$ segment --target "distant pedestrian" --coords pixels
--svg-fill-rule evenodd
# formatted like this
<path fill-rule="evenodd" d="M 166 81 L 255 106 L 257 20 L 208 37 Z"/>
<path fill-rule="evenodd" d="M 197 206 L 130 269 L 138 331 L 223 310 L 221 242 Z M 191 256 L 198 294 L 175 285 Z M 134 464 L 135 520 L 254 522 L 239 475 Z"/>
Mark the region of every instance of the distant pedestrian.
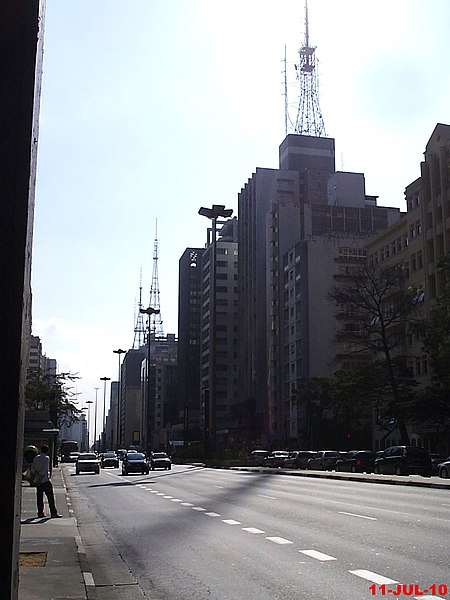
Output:
<path fill-rule="evenodd" d="M 45 517 L 44 508 L 44 502 L 43 495 L 46 495 L 50 511 L 51 518 L 58 518 L 62 517 L 58 513 L 55 502 L 53 487 L 50 477 L 50 459 L 48 455 L 49 449 L 47 445 L 41 445 L 41 452 L 34 459 L 31 466 L 31 472 L 34 477 L 33 481 L 36 486 L 37 494 L 37 505 L 38 517 Z"/>

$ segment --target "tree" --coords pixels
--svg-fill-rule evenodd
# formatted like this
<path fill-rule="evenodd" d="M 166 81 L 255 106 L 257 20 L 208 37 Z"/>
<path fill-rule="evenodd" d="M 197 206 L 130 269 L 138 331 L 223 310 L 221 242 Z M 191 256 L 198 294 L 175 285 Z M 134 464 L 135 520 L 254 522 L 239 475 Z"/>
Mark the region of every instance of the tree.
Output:
<path fill-rule="evenodd" d="M 345 284 L 331 288 L 328 299 L 335 302 L 341 313 L 347 315 L 347 321 L 342 329 L 337 332 L 336 339 L 347 356 L 356 356 L 366 360 L 368 364 L 376 364 L 381 378 L 376 388 L 383 393 L 383 411 L 395 420 L 404 444 L 410 443 L 405 420 L 407 409 L 412 400 L 413 389 L 416 383 L 407 370 L 405 360 L 398 351 L 405 338 L 406 332 L 411 320 L 411 314 L 415 307 L 411 290 L 405 290 L 405 274 L 401 265 L 385 268 L 365 263 L 350 273 Z"/>
<path fill-rule="evenodd" d="M 71 387 L 67 387 L 67 383 L 80 379 L 76 374 L 66 373 L 61 373 L 55 375 L 40 369 L 33 369 L 28 372 L 25 394 L 25 402 L 26 410 L 44 410 L 49 412 L 50 419 L 56 427 L 60 427 L 65 421 L 68 425 L 78 420 L 82 411 L 78 408 L 74 399 L 77 396 Z"/>

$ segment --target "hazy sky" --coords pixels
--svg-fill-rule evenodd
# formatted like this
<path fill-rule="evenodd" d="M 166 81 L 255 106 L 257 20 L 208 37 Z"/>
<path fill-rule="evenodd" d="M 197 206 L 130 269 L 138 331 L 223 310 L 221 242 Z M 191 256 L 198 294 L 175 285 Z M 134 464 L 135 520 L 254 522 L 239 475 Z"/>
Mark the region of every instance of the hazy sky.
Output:
<path fill-rule="evenodd" d="M 47 0 L 33 264 L 33 334 L 41 336 L 45 353 L 58 361 L 59 370 L 81 375 L 76 387 L 81 405 L 95 397 L 94 387 L 99 387 L 99 400 L 103 398 L 103 375 L 118 379 L 118 360 L 112 349 L 132 347 L 141 268 L 144 306 L 149 303 L 156 221 L 159 244 L 159 277 L 161 309 L 165 333 L 177 333 L 178 261 L 186 246 L 204 247 L 208 222 L 197 214 L 200 205 L 223 204 L 237 212 L 237 195 L 257 167 L 278 168 L 278 148 L 284 138 L 283 56 L 286 44 L 289 106 L 294 119 L 299 96 L 294 67 L 304 36 L 304 0 Z M 336 139 L 336 169 L 365 173 L 367 194 L 379 195 L 379 205 L 405 208 L 403 189 L 420 175 L 420 164 L 426 144 L 437 122 L 450 123 L 450 1 L 440 0 L 308 0 L 310 44 L 315 46 L 319 65 L 320 101 L 327 135 Z"/>

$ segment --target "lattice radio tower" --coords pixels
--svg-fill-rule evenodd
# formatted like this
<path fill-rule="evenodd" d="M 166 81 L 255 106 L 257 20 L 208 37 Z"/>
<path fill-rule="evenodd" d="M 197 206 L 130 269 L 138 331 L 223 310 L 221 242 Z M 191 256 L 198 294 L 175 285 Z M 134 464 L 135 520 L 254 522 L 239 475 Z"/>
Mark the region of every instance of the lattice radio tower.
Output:
<path fill-rule="evenodd" d="M 304 42 L 299 51 L 299 64 L 295 64 L 296 75 L 299 86 L 299 102 L 295 124 L 290 120 L 288 112 L 286 66 L 286 56 L 285 60 L 285 126 L 287 135 L 288 121 L 293 125 L 294 132 L 298 134 L 320 137 L 326 137 L 324 122 L 320 108 L 319 101 L 318 82 L 316 66 L 315 47 L 309 45 L 309 33 L 308 10 L 307 0 L 305 0 L 305 37 Z"/>
<path fill-rule="evenodd" d="M 157 237 L 157 221 L 156 226 L 154 244 L 153 265 L 152 282 L 151 282 L 149 307 L 160 310 L 158 314 L 152 314 L 150 317 L 150 331 L 153 333 L 154 337 L 164 337 L 163 323 L 161 315 L 160 302 L 159 277 L 158 276 L 158 245 L 159 243 Z"/>
<path fill-rule="evenodd" d="M 139 312 L 142 307 L 143 309 L 142 300 L 142 270 L 141 268 L 140 276 L 139 299 L 137 310 L 135 317 L 134 339 L 133 344 L 133 349 L 137 349 L 141 348 L 144 344 L 146 339 L 146 328 L 144 323 L 143 314 Z"/>

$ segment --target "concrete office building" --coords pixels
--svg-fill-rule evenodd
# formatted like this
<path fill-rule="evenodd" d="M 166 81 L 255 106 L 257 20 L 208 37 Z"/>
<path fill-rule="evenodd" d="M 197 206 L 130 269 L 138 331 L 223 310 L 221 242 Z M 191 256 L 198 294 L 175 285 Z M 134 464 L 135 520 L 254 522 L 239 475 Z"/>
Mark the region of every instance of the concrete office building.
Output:
<path fill-rule="evenodd" d="M 386 228 L 400 218 L 400 210 L 377 207 L 376 197 L 366 195 L 363 174 L 334 172 L 334 139 L 289 135 L 280 146 L 280 170 L 258 169 L 239 194 L 239 323 L 239 377 L 241 385 L 240 410 L 256 415 L 256 426 L 249 436 L 255 442 L 270 446 L 282 446 L 298 435 L 297 415 L 291 404 L 292 394 L 301 378 L 329 375 L 336 352 L 332 338 L 336 327 L 335 308 L 325 298 L 333 283 L 340 261 L 355 259 L 352 253 L 365 245 L 367 238 Z"/>
<path fill-rule="evenodd" d="M 178 328 L 178 381 L 179 381 L 176 411 L 176 420 L 173 428 L 177 441 L 199 441 L 203 438 L 200 426 L 201 417 L 200 370 L 201 316 L 202 294 L 202 273 L 201 264 L 204 248 L 187 248 L 179 260 Z"/>
<path fill-rule="evenodd" d="M 236 422 L 233 416 L 233 408 L 237 402 L 237 313 L 238 225 L 237 218 L 219 224 L 216 252 L 215 283 L 211 275 L 214 271 L 213 263 L 213 240 L 209 238 L 207 246 L 202 257 L 202 283 L 203 289 L 201 311 L 201 354 L 200 391 L 203 403 L 203 427 L 206 438 L 219 449 L 233 446 L 237 444 Z"/>
<path fill-rule="evenodd" d="M 381 266 L 401 265 L 406 275 L 405 287 L 411 294 L 413 306 L 414 318 L 428 318 L 436 300 L 444 292 L 445 278 L 436 267 L 440 259 L 450 252 L 450 125 L 437 124 L 426 146 L 424 160 L 420 166 L 420 177 L 407 186 L 405 192 L 407 211 L 403 219 L 372 240 L 367 244 L 367 254 L 370 261 Z M 420 388 L 424 388 L 430 381 L 430 369 L 428 359 L 422 348 L 422 341 L 412 325 L 403 332 L 402 342 L 397 348 L 396 357 L 403 359 L 409 372 L 419 383 Z M 433 452 L 439 451 L 446 455 L 450 450 L 450 440 L 448 434 L 437 437 L 435 429 L 416 427 L 409 433 L 413 444 L 422 445 Z M 383 441 L 385 433 L 374 427 L 374 446 L 397 444 L 400 439 L 400 433 L 395 430 Z"/>

